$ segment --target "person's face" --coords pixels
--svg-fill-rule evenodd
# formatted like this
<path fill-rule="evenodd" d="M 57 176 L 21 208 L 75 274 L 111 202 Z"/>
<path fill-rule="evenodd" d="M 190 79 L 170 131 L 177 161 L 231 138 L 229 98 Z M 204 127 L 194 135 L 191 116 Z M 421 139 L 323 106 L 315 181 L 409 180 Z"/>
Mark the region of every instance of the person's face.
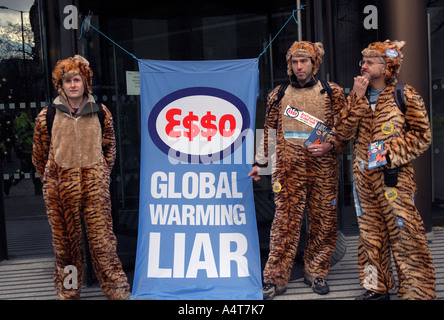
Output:
<path fill-rule="evenodd" d="M 360 63 L 361 67 L 361 75 L 365 77 L 370 81 L 375 80 L 382 78 L 384 78 L 385 68 L 385 64 L 380 61 L 382 60 L 377 57 L 364 57 L 361 61 Z"/>
<path fill-rule="evenodd" d="M 82 77 L 79 75 L 74 75 L 74 76 L 63 79 L 62 80 L 62 87 L 64 91 L 68 98 L 73 99 L 79 99 L 77 98 L 83 97 L 84 91 L 84 86 Z"/>
<path fill-rule="evenodd" d="M 300 84 L 304 84 L 308 82 L 312 78 L 313 70 L 313 64 L 310 58 L 304 57 L 292 57 L 291 60 L 292 69 L 297 79 Z"/>

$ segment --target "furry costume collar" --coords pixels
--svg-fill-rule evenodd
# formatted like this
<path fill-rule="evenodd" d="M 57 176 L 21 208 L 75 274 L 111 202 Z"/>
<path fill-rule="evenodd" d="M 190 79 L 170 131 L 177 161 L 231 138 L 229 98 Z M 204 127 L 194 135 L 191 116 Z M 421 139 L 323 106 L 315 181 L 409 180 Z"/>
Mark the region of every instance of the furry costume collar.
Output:
<path fill-rule="evenodd" d="M 317 77 L 312 77 L 312 79 L 303 86 L 301 86 L 299 82 L 297 80 L 295 75 L 294 74 L 290 76 L 290 82 L 292 87 L 300 89 L 301 88 L 306 88 L 315 86 L 318 82 L 318 81 Z"/>
<path fill-rule="evenodd" d="M 91 94 L 87 94 L 89 95 L 85 95 L 77 113 L 73 114 L 66 99 L 61 95 L 60 95 L 54 99 L 53 104 L 57 109 L 65 113 L 70 114 L 75 117 L 77 117 L 94 113 L 96 113 L 100 110 L 94 98 Z"/>

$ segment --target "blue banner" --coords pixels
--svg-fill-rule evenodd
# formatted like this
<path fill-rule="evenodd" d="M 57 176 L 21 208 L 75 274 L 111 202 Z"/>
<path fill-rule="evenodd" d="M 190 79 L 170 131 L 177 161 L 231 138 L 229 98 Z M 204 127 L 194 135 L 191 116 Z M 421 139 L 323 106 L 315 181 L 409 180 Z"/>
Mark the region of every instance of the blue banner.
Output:
<path fill-rule="evenodd" d="M 262 299 L 260 257 L 253 194 L 252 180 L 248 176 L 252 163 L 254 151 L 254 126 L 258 84 L 258 66 L 254 59 L 221 61 L 164 61 L 142 60 L 140 64 L 141 106 L 141 163 L 139 225 L 135 272 L 132 299 L 187 299 L 191 300 L 210 299 Z"/>

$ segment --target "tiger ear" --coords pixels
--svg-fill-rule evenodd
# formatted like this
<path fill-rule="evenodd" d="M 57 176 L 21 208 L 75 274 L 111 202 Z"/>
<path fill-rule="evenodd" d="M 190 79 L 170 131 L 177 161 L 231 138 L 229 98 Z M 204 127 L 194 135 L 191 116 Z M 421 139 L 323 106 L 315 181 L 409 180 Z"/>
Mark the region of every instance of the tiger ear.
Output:
<path fill-rule="evenodd" d="M 402 52 L 405 46 L 406 46 L 406 42 L 404 41 L 394 41 L 395 46 L 397 47 L 398 51 Z"/>
<path fill-rule="evenodd" d="M 80 55 L 75 55 L 74 58 L 76 60 L 83 64 L 84 64 L 88 67 L 90 65 L 89 61 L 82 56 Z"/>
<path fill-rule="evenodd" d="M 314 45 L 315 47 L 318 52 L 318 53 L 321 57 L 323 56 L 325 52 L 323 46 L 324 45 L 320 42 L 318 42 L 314 43 Z"/>

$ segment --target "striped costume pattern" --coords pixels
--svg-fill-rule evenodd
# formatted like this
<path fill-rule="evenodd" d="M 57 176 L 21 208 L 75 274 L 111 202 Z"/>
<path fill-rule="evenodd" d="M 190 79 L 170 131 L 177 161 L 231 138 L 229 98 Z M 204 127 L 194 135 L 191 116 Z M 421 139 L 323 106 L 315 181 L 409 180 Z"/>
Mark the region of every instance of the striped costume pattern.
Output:
<path fill-rule="evenodd" d="M 397 295 L 402 299 L 435 299 L 435 273 L 432 259 L 428 246 L 423 222 L 414 202 L 416 187 L 413 167 L 411 161 L 421 155 L 429 146 L 431 142 L 430 126 L 424 103 L 421 97 L 413 87 L 406 85 L 404 92 L 406 108 L 405 116 L 398 107 L 394 98 L 395 82 L 387 86 L 379 95 L 374 115 L 369 105 L 367 97 L 359 98 L 353 90 L 348 99 L 347 107 L 342 111 L 340 120 L 330 135 L 340 140 L 354 139 L 354 151 L 355 157 L 353 166 L 354 180 L 357 193 L 358 212 L 362 210 L 362 214 L 357 214 L 360 232 L 358 254 L 359 275 L 361 286 L 368 290 L 383 294 L 396 288 L 390 256 L 393 255 L 399 284 Z M 384 178 L 384 166 L 368 170 L 368 144 L 381 140 L 384 144 L 384 149 L 388 150 L 387 168 L 398 168 L 397 184 L 388 186 Z"/>
<path fill-rule="evenodd" d="M 46 114 L 48 106 L 38 114 L 35 123 L 33 154 L 33 162 L 43 183 L 43 193 L 49 222 L 52 230 L 55 259 L 54 283 L 58 299 L 79 299 L 82 282 L 85 256 L 82 231 L 84 227 L 87 236 L 93 267 L 105 295 L 110 299 L 126 299 L 129 295 L 129 285 L 116 251 L 117 242 L 113 231 L 109 185 L 110 181 L 109 176 L 116 154 L 112 116 L 108 109 L 104 107 L 104 120 L 103 133 L 97 114 L 93 112 L 76 119 L 68 114 L 57 109 L 51 135 L 48 131 Z M 75 266 L 77 271 L 77 288 L 65 285 L 65 278 L 71 274 L 64 269 L 68 266 Z"/>
<path fill-rule="evenodd" d="M 280 87 L 275 88 L 268 97 L 267 114 L 262 142 L 256 157 L 256 163 L 265 164 L 269 156 L 268 150 L 276 149 L 276 161 L 272 176 L 272 180 L 275 197 L 276 210 L 270 233 L 270 252 L 264 271 L 264 282 L 279 285 L 287 285 L 300 239 L 300 231 L 304 214 L 307 213 L 308 221 L 308 232 L 304 257 L 304 270 L 306 278 L 326 278 L 330 266 L 330 260 L 335 248 L 337 237 L 337 203 L 339 168 L 337 152 L 342 149 L 341 142 L 337 142 L 337 147 L 334 152 L 329 152 L 320 157 L 314 157 L 303 144 L 306 139 L 286 138 L 286 127 L 299 126 L 293 122 L 286 124 L 285 111 L 288 104 L 311 114 L 332 128 L 345 102 L 343 91 L 337 84 L 329 83 L 333 91 L 331 100 L 327 93 L 321 93 L 322 89 L 320 82 L 312 80 L 311 86 L 300 88 L 288 86 L 282 99 L 278 104 L 274 105 Z M 276 132 L 276 140 L 272 139 L 271 131 Z M 308 127 L 305 131 L 313 129 Z"/>

